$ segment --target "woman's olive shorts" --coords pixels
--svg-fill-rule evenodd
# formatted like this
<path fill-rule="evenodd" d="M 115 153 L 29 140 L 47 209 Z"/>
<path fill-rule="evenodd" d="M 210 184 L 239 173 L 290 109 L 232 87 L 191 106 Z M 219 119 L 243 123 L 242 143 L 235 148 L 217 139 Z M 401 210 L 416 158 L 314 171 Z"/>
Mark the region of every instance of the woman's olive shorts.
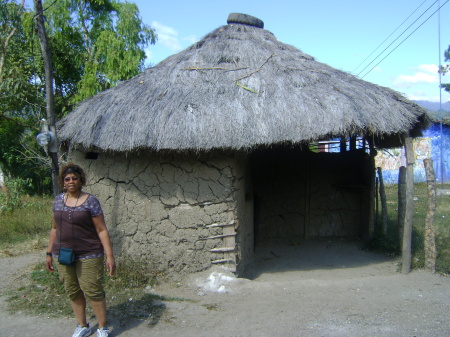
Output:
<path fill-rule="evenodd" d="M 104 258 L 102 257 L 76 260 L 74 266 L 67 266 L 59 264 L 58 269 L 62 281 L 63 281 L 66 292 L 72 301 L 76 300 L 84 294 L 85 298 L 94 301 L 101 301 L 105 299 L 105 294 L 103 286 L 104 264 Z"/>

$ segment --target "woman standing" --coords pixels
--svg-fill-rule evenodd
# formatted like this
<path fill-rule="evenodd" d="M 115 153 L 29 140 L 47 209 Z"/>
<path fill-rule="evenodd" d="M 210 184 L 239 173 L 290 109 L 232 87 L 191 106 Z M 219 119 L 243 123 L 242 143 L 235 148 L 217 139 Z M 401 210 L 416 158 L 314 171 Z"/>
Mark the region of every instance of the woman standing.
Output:
<path fill-rule="evenodd" d="M 110 276 L 114 275 L 116 267 L 110 237 L 105 222 L 101 206 L 97 198 L 90 194 L 83 192 L 81 187 L 86 185 L 86 177 L 83 169 L 79 166 L 72 163 L 68 164 L 61 168 L 60 183 L 65 192 L 55 197 L 53 208 L 53 226 L 50 232 L 49 244 L 47 250 L 46 267 L 48 271 L 53 272 L 53 258 L 57 259 L 59 263 L 58 269 L 71 302 L 72 308 L 77 321 L 77 325 L 72 337 L 79 337 L 88 336 L 92 333 L 86 318 L 86 299 L 90 300 L 91 305 L 98 321 L 97 337 L 109 337 L 109 332 L 106 322 L 106 306 L 105 293 L 103 287 L 104 258 L 106 254 L 106 266 Z M 67 256 L 71 257 L 73 252 L 73 263 L 63 260 Z"/>

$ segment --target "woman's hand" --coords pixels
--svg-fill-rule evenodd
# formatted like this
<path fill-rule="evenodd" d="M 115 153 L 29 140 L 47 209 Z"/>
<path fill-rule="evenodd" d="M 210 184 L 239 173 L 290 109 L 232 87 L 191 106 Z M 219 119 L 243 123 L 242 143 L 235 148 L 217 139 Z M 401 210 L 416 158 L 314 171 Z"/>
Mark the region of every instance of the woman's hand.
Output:
<path fill-rule="evenodd" d="M 106 267 L 109 272 L 108 276 L 113 276 L 115 274 L 116 270 L 116 266 L 114 257 L 107 257 L 106 260 Z"/>
<path fill-rule="evenodd" d="M 46 267 L 47 271 L 52 272 L 54 272 L 53 261 L 52 256 L 47 256 L 46 259 Z"/>

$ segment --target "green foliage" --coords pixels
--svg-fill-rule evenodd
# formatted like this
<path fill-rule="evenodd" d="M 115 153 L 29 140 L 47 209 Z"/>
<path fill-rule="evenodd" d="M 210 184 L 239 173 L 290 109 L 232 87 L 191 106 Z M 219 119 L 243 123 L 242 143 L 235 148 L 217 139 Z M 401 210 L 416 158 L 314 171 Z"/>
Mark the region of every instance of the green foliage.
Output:
<path fill-rule="evenodd" d="M 156 35 L 153 29 L 143 23 L 139 15 L 139 10 L 135 4 L 116 0 L 95 0 L 91 1 L 77 0 L 48 0 L 43 3 L 47 35 L 49 42 L 53 64 L 55 103 L 55 113 L 58 120 L 71 111 L 76 103 L 108 88 L 139 73 L 143 68 L 145 57 L 144 49 L 155 42 Z M 37 146 L 35 137 L 39 129 L 39 120 L 46 117 L 45 81 L 43 63 L 38 39 L 35 33 L 35 16 L 33 12 L 19 5 L 17 0 L 0 0 L 0 145 L 0 168 L 6 176 L 13 178 L 31 179 L 33 187 L 29 193 L 47 193 L 51 188 L 51 179 L 45 153 Z"/>
<path fill-rule="evenodd" d="M 416 183 L 414 186 L 414 195 L 415 199 L 414 206 L 414 217 L 412 237 L 412 268 L 424 268 L 425 264 L 424 247 L 424 236 L 425 218 L 427 213 L 428 201 L 427 187 L 426 183 Z M 437 200 L 437 206 L 435 219 L 434 223 L 436 235 L 436 248 L 437 252 L 436 271 L 445 274 L 450 274 L 450 230 L 448 226 L 448 214 L 450 214 L 450 198 L 445 195 L 440 195 Z M 392 254 L 401 254 L 401 248 L 399 244 L 397 219 L 398 215 L 398 186 L 394 184 L 385 186 L 387 200 L 389 221 L 388 222 L 388 232 L 386 236 L 377 230 L 373 239 L 369 244 L 369 249 L 386 252 Z M 448 185 L 440 185 L 436 187 L 450 189 Z M 379 217 L 377 223 L 381 224 L 381 218 Z"/>
<path fill-rule="evenodd" d="M 6 196 L 4 191 L 0 191 L 0 248 L 4 249 L 16 244 L 29 240 L 42 237 L 48 238 L 48 233 L 52 225 L 51 215 L 52 198 L 48 197 L 32 196 L 22 196 L 18 198 L 15 191 L 9 192 L 13 195 L 10 197 Z"/>
<path fill-rule="evenodd" d="M 444 75 L 450 71 L 450 65 L 449 64 L 441 66 L 440 72 Z M 450 44 L 448 48 L 444 53 L 445 61 L 446 62 L 450 62 Z M 446 90 L 444 91 L 450 92 L 450 83 L 445 83 L 441 86 Z"/>
<path fill-rule="evenodd" d="M 142 70 L 145 58 L 144 48 L 150 43 L 154 43 L 156 39 L 155 31 L 144 24 L 139 16 L 139 11 L 136 5 L 128 2 L 123 3 L 113 0 L 94 1 L 72 0 L 46 1 L 45 5 L 49 5 L 46 15 L 48 24 L 47 28 L 53 51 L 52 55 L 55 66 L 55 83 L 60 102 L 66 106 L 61 107 L 61 112 L 70 110 L 72 105 L 97 93 L 114 86 L 120 81 L 136 75 Z"/>
<path fill-rule="evenodd" d="M 17 209 L 22 207 L 23 204 L 21 198 L 26 187 L 31 185 L 29 180 L 15 179 L 13 180 L 7 180 L 5 184 L 6 190 L 0 192 L 0 213 L 12 212 Z"/>
<path fill-rule="evenodd" d="M 0 48 L 0 116 L 17 116 L 22 117 L 30 115 L 34 115 L 36 108 L 36 97 L 35 86 L 36 66 L 35 59 L 38 55 L 30 49 L 29 36 L 29 29 L 31 28 L 32 18 L 31 13 L 26 12 L 21 6 L 12 1 L 0 1 L 0 41 L 2 48 Z"/>
<path fill-rule="evenodd" d="M 50 193 L 52 186 L 49 171 L 46 167 L 40 160 L 38 155 L 44 157 L 44 152 L 37 144 L 35 140 L 36 131 L 32 132 L 24 125 L 20 123 L 24 120 L 17 117 L 0 119 L 0 168 L 6 176 L 12 179 L 21 179 L 30 182 L 24 188 L 23 192 L 30 194 L 43 194 Z"/>

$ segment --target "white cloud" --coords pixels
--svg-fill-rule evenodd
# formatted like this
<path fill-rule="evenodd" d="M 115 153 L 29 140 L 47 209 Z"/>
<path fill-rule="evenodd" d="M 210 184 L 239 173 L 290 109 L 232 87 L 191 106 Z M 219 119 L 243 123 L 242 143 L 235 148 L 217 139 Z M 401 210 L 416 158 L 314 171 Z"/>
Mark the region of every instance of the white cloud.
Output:
<path fill-rule="evenodd" d="M 178 33 L 174 28 L 164 25 L 155 21 L 150 24 L 156 31 L 158 38 L 157 43 L 160 43 L 174 52 L 181 51 L 183 48 L 179 40 Z"/>
<path fill-rule="evenodd" d="M 419 70 L 425 71 L 429 73 L 436 74 L 437 74 L 438 70 L 439 69 L 437 65 L 431 64 L 422 64 L 424 65 L 420 65 L 416 68 Z"/>
<path fill-rule="evenodd" d="M 411 75 L 406 75 L 402 74 L 396 77 L 393 81 L 393 85 L 398 88 L 410 88 L 415 85 L 424 83 L 428 84 L 439 83 L 438 66 L 433 64 L 424 64 L 412 69 L 416 72 Z"/>

